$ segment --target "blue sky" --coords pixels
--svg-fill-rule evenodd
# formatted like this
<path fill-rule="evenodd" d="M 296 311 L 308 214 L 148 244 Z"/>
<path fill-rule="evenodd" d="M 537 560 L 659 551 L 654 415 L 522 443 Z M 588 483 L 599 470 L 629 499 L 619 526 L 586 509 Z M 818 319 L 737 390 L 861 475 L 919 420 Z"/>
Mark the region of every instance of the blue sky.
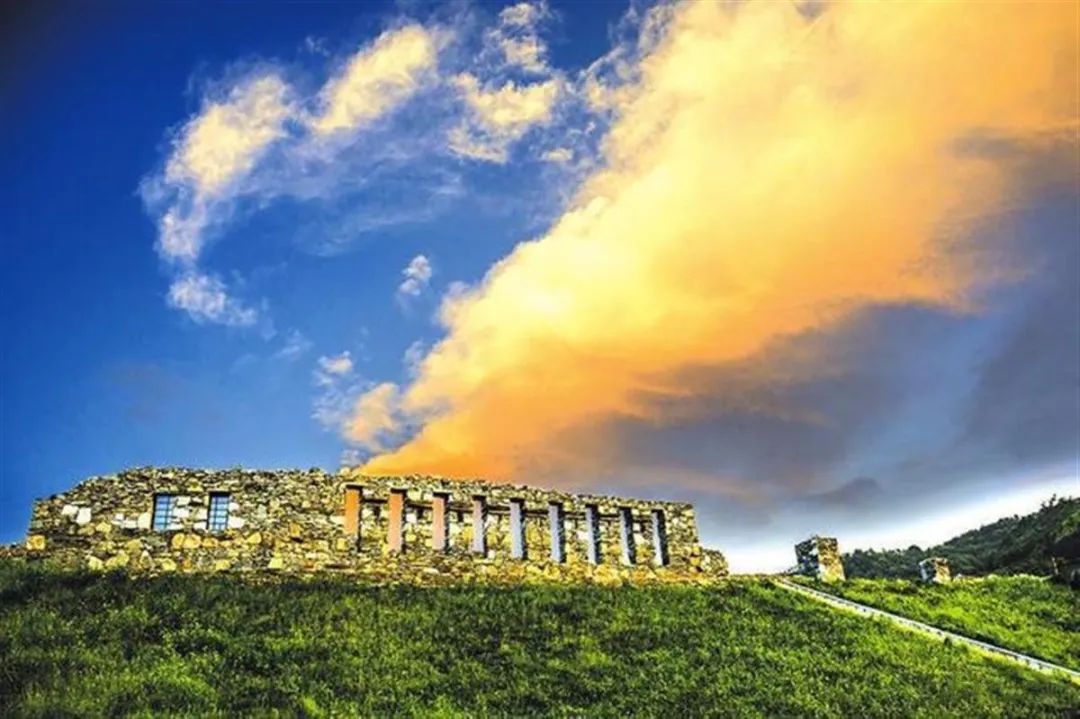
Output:
<path fill-rule="evenodd" d="M 1041 72 L 1077 49 L 1039 17 L 1021 38 L 1000 17 L 976 19 L 969 41 L 996 44 L 1044 39 L 1029 65 L 1001 68 L 1002 85 L 938 110 L 931 65 L 951 82 L 978 77 L 978 69 L 948 54 L 950 29 L 965 26 L 942 10 L 926 48 L 893 66 L 900 82 L 875 75 L 881 44 L 818 39 L 861 23 L 855 9 L 716 10 L 610 3 L 112 5 L 23 11 L 3 52 L 0 182 L 5 189 L 0 304 L 4 326 L 0 423 L 0 542 L 22 537 L 33 498 L 62 490 L 83 477 L 146 464 L 335 467 L 369 460 L 377 471 L 414 469 L 696 501 L 704 539 L 735 553 L 737 568 L 775 567 L 804 533 L 834 531 L 848 547 L 926 542 L 1077 488 L 1079 323 L 1076 178 L 1060 166 L 1077 155 L 1068 79 Z M 786 69 L 744 57 L 753 45 L 806 55 Z M 1042 77 L 1062 102 L 1018 111 Z M 922 140 L 901 147 L 892 123 L 919 129 Z M 840 67 L 854 91 L 834 97 Z"/>

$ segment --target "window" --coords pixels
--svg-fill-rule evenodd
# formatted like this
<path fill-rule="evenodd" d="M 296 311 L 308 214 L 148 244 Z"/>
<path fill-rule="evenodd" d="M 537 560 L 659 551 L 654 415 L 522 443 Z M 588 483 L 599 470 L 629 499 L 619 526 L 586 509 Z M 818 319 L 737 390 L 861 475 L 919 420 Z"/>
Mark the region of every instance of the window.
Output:
<path fill-rule="evenodd" d="M 437 493 L 433 495 L 432 506 L 432 512 L 433 516 L 432 527 L 432 548 L 437 551 L 446 551 L 449 547 L 449 524 L 447 520 L 447 508 L 449 501 L 449 494 Z"/>
<path fill-rule="evenodd" d="M 406 494 L 404 490 L 392 490 L 389 499 L 389 530 L 388 541 L 390 550 L 394 552 L 401 552 L 404 548 L 404 514 Z"/>
<path fill-rule="evenodd" d="M 208 530 L 214 532 L 224 531 L 228 527 L 228 522 L 230 495 L 226 493 L 212 493 L 210 496 L 210 501 L 208 521 Z"/>
<path fill-rule="evenodd" d="M 588 561 L 593 564 L 599 564 L 601 560 L 601 551 L 599 535 L 599 513 L 597 505 L 587 505 L 585 513 L 587 537 L 587 549 Z"/>
<path fill-rule="evenodd" d="M 520 499 L 512 499 L 510 502 L 510 524 L 511 546 L 511 557 L 517 559 L 524 559 L 526 556 L 526 549 L 523 517 L 524 513 L 524 501 Z"/>
<path fill-rule="evenodd" d="M 362 495 L 360 487 L 346 487 L 344 501 L 344 530 L 347 536 L 354 538 L 359 542 L 360 536 L 360 518 Z"/>
<path fill-rule="evenodd" d="M 626 507 L 619 508 L 621 545 L 621 559 L 623 564 L 632 565 L 636 563 L 636 549 L 634 540 L 632 514 L 630 508 Z"/>
<path fill-rule="evenodd" d="M 652 525 L 652 532 L 654 555 L 654 563 L 661 566 L 667 565 L 669 560 L 668 555 L 668 548 L 666 528 L 666 519 L 663 509 L 651 509 Z"/>
<path fill-rule="evenodd" d="M 472 521 L 473 525 L 472 552 L 479 554 L 486 554 L 486 538 L 485 534 L 486 512 L 486 499 L 482 496 L 475 496 L 473 499 L 473 508 Z"/>
<path fill-rule="evenodd" d="M 171 494 L 156 494 L 154 498 L 153 519 L 152 523 L 154 531 L 166 531 L 173 520 L 172 516 L 175 505 L 175 496 Z"/>
<path fill-rule="evenodd" d="M 551 551 L 551 560 L 555 562 L 561 563 L 565 562 L 565 541 L 564 518 L 563 506 L 559 503 L 553 502 L 549 504 L 549 516 Z"/>

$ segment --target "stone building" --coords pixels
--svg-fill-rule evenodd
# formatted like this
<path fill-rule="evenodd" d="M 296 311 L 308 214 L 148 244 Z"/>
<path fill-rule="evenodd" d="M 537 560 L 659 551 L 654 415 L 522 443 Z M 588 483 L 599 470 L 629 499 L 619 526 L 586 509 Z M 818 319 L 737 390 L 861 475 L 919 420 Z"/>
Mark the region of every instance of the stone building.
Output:
<path fill-rule="evenodd" d="M 951 581 L 951 576 L 948 559 L 940 557 L 932 557 L 921 560 L 918 564 L 919 573 L 923 582 L 934 583 L 947 583 Z"/>
<path fill-rule="evenodd" d="M 463 581 L 648 582 L 709 582 L 728 573 L 722 554 L 700 547 L 692 505 L 575 494 L 526 487 L 420 476 L 368 476 L 349 469 L 333 475 L 317 469 L 307 471 L 207 470 L 172 468 L 137 468 L 114 475 L 90 478 L 66 492 L 35 501 L 25 553 L 71 565 L 153 572 L 182 571 L 341 571 L 379 582 L 455 583 Z"/>
<path fill-rule="evenodd" d="M 815 536 L 794 546 L 798 564 L 796 569 L 799 573 L 817 578 L 824 581 L 842 581 L 846 579 L 837 540 L 834 538 Z"/>

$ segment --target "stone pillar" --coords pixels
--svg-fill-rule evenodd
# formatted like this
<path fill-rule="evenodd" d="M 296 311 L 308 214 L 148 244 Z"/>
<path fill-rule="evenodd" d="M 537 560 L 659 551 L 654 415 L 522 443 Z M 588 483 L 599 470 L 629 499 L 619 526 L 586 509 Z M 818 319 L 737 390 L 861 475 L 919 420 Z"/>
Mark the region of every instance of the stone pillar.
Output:
<path fill-rule="evenodd" d="M 388 505 L 389 513 L 388 548 L 390 552 L 401 552 L 404 548 L 404 541 L 405 507 L 406 493 L 402 490 L 391 490 Z"/>
<path fill-rule="evenodd" d="M 815 535 L 809 539 L 794 546 L 798 564 L 798 571 L 802 574 L 814 577 L 823 581 L 843 581 L 845 577 L 837 539 Z"/>
<path fill-rule="evenodd" d="M 940 557 L 929 557 L 917 563 L 922 581 L 930 583 L 947 583 L 951 581 L 951 575 L 947 559 Z"/>

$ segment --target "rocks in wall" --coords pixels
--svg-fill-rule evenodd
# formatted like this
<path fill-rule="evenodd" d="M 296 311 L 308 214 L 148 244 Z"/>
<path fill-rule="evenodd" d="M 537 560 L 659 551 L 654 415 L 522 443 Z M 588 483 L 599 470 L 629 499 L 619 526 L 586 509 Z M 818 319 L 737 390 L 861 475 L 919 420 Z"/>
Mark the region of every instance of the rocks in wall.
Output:
<path fill-rule="evenodd" d="M 215 572 L 219 571 L 298 572 L 333 571 L 354 574 L 373 581 L 431 584 L 466 582 L 705 582 L 726 575 L 727 566 L 719 552 L 701 550 L 692 505 L 596 496 L 583 496 L 528 487 L 422 476 L 392 477 L 363 475 L 351 470 L 332 475 L 320 470 L 211 470 L 147 467 L 87 480 L 68 491 L 36 502 L 24 551 L 95 569 L 123 568 L 132 572 Z M 562 521 L 563 561 L 551 559 L 551 516 Z M 483 498 L 484 552 L 474 551 L 476 498 Z M 589 562 L 589 508 L 595 508 L 599 562 Z M 447 544 L 436 549 L 433 531 L 438 504 Z M 520 530 L 511 525 L 510 501 L 522 503 Z M 520 532 L 525 557 L 511 557 L 514 531 Z M 400 527 L 401 544 L 391 541 L 391 526 Z M 622 514 L 630 518 L 630 532 L 622 531 Z M 662 545 L 667 556 L 662 564 L 655 548 Z M 658 530 L 656 513 L 663 517 Z"/>
<path fill-rule="evenodd" d="M 829 537 L 822 537 L 815 535 L 809 539 L 796 545 L 795 550 L 798 566 L 798 570 L 801 574 L 814 577 L 824 581 L 841 581 L 845 580 L 845 575 L 837 539 Z"/>

